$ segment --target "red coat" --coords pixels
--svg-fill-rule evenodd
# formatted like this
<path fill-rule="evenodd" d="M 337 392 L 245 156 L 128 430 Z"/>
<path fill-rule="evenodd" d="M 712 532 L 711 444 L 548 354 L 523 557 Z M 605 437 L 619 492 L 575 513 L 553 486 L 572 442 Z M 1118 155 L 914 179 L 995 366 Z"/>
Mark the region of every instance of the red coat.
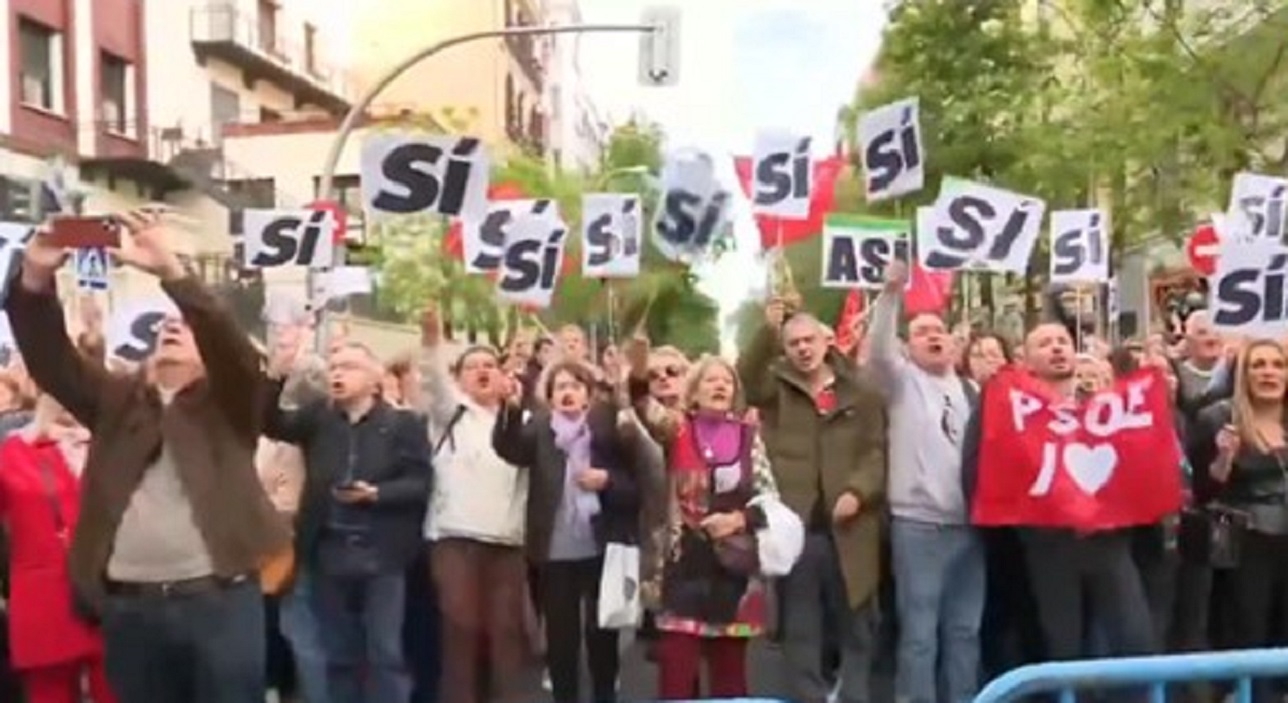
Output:
<path fill-rule="evenodd" d="M 29 444 L 20 434 L 13 434 L 0 445 L 0 515 L 8 529 L 10 537 L 10 572 L 9 633 L 12 665 L 19 670 L 101 655 L 101 639 L 96 629 L 87 626 L 74 614 L 71 584 L 67 564 L 68 537 L 74 531 L 79 509 L 79 480 L 69 467 L 57 443 L 44 439 Z M 60 536 L 58 526 L 60 513 L 66 536 Z"/>

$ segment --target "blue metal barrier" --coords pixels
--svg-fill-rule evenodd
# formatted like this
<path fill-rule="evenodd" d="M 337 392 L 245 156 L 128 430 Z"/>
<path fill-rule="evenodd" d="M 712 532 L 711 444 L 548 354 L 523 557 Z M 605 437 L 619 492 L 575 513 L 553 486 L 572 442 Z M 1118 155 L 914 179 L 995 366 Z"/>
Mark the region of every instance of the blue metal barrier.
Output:
<path fill-rule="evenodd" d="M 1288 648 L 1278 648 L 1144 657 L 1053 662 L 1027 666 L 1008 672 L 989 683 L 974 699 L 974 703 L 1011 703 L 1024 696 L 1058 692 L 1060 703 L 1075 703 L 1078 691 L 1149 686 L 1151 703 L 1163 703 L 1167 700 L 1166 685 L 1175 683 L 1235 681 L 1235 703 L 1250 703 L 1252 698 L 1252 679 L 1288 677 Z"/>

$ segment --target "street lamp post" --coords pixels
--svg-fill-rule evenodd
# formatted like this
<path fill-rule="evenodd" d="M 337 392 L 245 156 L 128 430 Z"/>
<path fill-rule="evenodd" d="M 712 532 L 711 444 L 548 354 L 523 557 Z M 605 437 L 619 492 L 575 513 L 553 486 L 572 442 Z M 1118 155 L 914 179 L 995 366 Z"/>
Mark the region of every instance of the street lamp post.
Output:
<path fill-rule="evenodd" d="M 331 200 L 335 197 L 333 183 L 339 160 L 349 137 L 376 98 L 394 81 L 418 63 L 452 47 L 481 40 L 517 36 L 534 36 L 615 32 L 652 33 L 659 31 L 659 25 L 639 23 L 635 24 L 588 24 L 545 27 L 517 27 L 473 33 L 453 37 L 427 47 L 413 54 L 391 68 L 370 86 L 359 98 L 342 120 L 326 158 L 318 195 L 321 200 Z M 325 349 L 330 331 L 322 318 L 317 338 L 319 349 Z M 343 239 L 336 248 L 332 266 L 343 265 L 346 253 Z M 315 291 L 313 270 L 309 270 L 308 292 L 311 297 Z M 325 318 L 325 306 L 319 315 Z"/>

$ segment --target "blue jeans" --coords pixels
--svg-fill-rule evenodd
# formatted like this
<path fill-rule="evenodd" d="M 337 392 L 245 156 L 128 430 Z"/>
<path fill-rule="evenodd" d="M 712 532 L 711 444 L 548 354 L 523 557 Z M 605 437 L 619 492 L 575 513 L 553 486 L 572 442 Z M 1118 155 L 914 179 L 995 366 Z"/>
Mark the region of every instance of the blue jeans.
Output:
<path fill-rule="evenodd" d="M 257 579 L 247 578 L 236 583 L 194 594 L 109 595 L 101 616 L 107 675 L 120 703 L 246 703 L 263 700 L 266 694 L 265 629 L 263 598 Z"/>
<path fill-rule="evenodd" d="M 280 630 L 290 645 L 296 668 L 299 692 L 305 703 L 329 703 L 327 680 L 327 662 L 318 619 L 318 608 L 313 574 L 302 568 L 297 571 L 291 591 L 283 595 L 280 608 Z"/>
<path fill-rule="evenodd" d="M 362 577 L 339 577 L 314 572 L 323 642 L 327 657 L 330 698 L 333 703 L 407 703 L 411 694 L 411 681 L 404 662 L 402 631 L 405 612 L 406 574 L 400 572 Z"/>
<path fill-rule="evenodd" d="M 895 589 L 900 627 L 896 681 L 896 697 L 910 703 L 936 703 L 941 668 L 945 685 L 946 703 L 969 701 L 977 691 L 979 666 L 979 632 L 985 597 L 985 562 L 982 538 L 972 527 L 961 525 L 939 525 L 895 518 L 891 524 Z"/>

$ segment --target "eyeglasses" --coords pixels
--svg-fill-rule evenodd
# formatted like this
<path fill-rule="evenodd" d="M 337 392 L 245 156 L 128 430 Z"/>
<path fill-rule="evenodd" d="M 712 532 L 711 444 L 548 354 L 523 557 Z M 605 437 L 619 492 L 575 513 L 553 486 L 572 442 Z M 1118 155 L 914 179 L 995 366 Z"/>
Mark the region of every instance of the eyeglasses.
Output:
<path fill-rule="evenodd" d="M 656 369 L 649 370 L 649 381 L 657 381 L 665 379 L 675 379 L 681 377 L 685 370 L 679 365 L 669 365 Z"/>

